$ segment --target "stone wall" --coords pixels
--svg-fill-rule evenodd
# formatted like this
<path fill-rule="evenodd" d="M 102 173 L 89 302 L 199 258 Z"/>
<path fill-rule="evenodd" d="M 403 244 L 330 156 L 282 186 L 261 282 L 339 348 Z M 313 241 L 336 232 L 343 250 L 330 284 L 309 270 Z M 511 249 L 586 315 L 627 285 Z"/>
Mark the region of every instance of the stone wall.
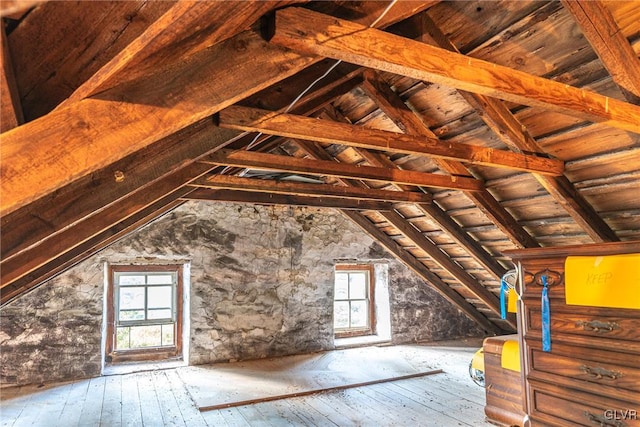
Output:
<path fill-rule="evenodd" d="M 233 204 L 189 202 L 3 308 L 0 312 L 0 381 L 4 384 L 23 384 L 99 375 L 101 368 L 101 340 L 105 263 L 188 263 L 190 267 L 189 307 L 190 311 L 189 363 L 196 364 L 294 354 L 333 348 L 332 310 L 333 304 L 333 268 L 337 259 L 388 264 L 392 340 L 396 343 L 448 339 L 465 336 L 480 336 L 482 332 L 455 308 L 429 288 L 413 273 L 394 259 L 350 221 L 335 211 L 310 208 L 266 207 Z"/>

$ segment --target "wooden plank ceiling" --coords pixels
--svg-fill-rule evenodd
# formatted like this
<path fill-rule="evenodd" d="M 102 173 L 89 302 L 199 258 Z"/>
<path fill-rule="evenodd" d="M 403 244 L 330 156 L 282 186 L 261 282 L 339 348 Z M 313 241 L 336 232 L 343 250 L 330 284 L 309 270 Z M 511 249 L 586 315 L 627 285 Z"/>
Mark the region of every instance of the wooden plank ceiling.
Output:
<path fill-rule="evenodd" d="M 640 3 L 632 1 L 477 1 L 309 2 L 285 1 L 160 2 L 63 2 L 15 1 L 2 3 L 1 156 L 1 299 L 4 304 L 188 200 L 315 206 L 339 209 L 489 333 L 514 330 L 514 319 L 500 320 L 498 298 L 500 278 L 512 265 L 500 254 L 505 249 L 640 239 Z"/>

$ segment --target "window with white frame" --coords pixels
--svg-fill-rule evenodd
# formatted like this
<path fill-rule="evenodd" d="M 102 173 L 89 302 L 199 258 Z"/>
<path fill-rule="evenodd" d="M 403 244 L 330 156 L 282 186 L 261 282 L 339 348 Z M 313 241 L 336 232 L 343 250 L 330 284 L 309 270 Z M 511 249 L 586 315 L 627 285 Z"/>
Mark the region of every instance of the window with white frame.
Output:
<path fill-rule="evenodd" d="M 334 330 L 336 337 L 343 337 L 363 335 L 372 335 L 375 331 L 375 306 L 373 298 L 374 294 L 374 273 L 372 265 L 337 265 L 335 269 L 334 294 Z"/>
<path fill-rule="evenodd" d="M 138 266 L 111 266 L 108 313 L 107 361 L 154 360 L 171 358 L 181 355 L 182 284 L 181 266 L 171 265 Z"/>

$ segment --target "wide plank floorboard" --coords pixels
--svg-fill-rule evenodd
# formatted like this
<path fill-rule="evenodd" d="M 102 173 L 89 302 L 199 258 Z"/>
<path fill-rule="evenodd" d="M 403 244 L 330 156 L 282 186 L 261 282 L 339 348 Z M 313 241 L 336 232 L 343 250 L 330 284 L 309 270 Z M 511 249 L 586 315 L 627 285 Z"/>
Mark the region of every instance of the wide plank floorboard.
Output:
<path fill-rule="evenodd" d="M 110 376 L 106 378 L 104 398 L 102 406 L 102 411 L 100 425 L 103 426 L 109 426 L 118 427 L 122 426 L 122 376 Z"/>
<path fill-rule="evenodd" d="M 104 396 L 105 386 L 107 377 L 90 378 L 86 397 L 84 401 L 80 418 L 80 425 L 94 425 L 92 426 L 100 425 L 100 419 L 101 419 Z"/>
<path fill-rule="evenodd" d="M 122 394 L 123 398 L 121 403 L 122 413 L 121 419 L 123 426 L 127 427 L 142 426 L 142 412 L 138 388 L 138 381 L 141 374 L 130 374 L 128 375 L 122 375 L 121 386 Z"/>
<path fill-rule="evenodd" d="M 491 426 L 484 418 L 484 390 L 472 382 L 468 374 L 468 364 L 476 349 L 436 346 L 421 349 L 421 357 L 415 363 L 424 363 L 425 356 L 432 369 L 443 369 L 444 373 L 283 399 L 202 412 L 196 406 L 178 368 L 107 376 L 42 386 L 26 386 L 0 390 L 0 418 L 3 426 L 150 426 L 226 427 L 295 426 L 427 426 Z"/>

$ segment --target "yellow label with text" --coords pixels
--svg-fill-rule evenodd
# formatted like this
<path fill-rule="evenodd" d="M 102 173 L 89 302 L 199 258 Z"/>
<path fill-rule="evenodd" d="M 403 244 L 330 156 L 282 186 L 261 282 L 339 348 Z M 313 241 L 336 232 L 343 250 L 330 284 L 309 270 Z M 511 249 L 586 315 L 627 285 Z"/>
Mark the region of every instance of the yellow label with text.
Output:
<path fill-rule="evenodd" d="M 504 342 L 502 350 L 501 359 L 501 364 L 502 368 L 507 369 L 514 371 L 520 372 L 520 360 L 519 345 L 518 341 L 514 340 L 509 340 Z"/>
<path fill-rule="evenodd" d="M 509 288 L 507 298 L 508 296 L 507 305 L 507 311 L 512 313 L 516 313 L 517 311 L 517 304 L 518 296 L 514 288 Z"/>
<path fill-rule="evenodd" d="M 623 254 L 607 256 L 568 256 L 565 263 L 565 291 L 566 303 L 570 305 L 578 305 L 617 308 L 640 309 L 640 254 Z"/>

